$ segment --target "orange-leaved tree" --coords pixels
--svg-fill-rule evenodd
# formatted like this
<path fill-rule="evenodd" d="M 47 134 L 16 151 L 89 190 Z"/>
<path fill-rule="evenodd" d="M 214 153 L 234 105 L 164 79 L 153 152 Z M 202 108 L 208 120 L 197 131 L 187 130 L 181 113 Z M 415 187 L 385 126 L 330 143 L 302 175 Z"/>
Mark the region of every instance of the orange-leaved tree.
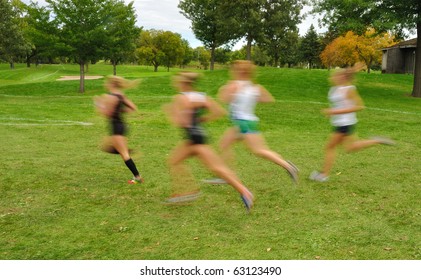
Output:
<path fill-rule="evenodd" d="M 350 31 L 332 41 L 323 51 L 320 56 L 322 63 L 329 68 L 338 66 L 340 67 L 352 65 L 359 61 L 363 61 L 366 65 L 369 73 L 371 66 L 375 63 L 381 63 L 382 54 L 381 49 L 388 47 L 396 43 L 394 37 L 388 33 L 384 33 L 380 34 L 376 33 L 374 29 L 368 28 L 364 34 L 360 36 Z"/>
<path fill-rule="evenodd" d="M 381 49 L 392 46 L 397 43 L 394 36 L 387 32 L 381 34 L 377 34 L 373 28 L 368 28 L 364 34 L 364 35 L 356 37 L 356 49 L 361 60 L 365 62 L 369 74 L 371 66 L 375 63 L 381 63 L 382 55 Z"/>
<path fill-rule="evenodd" d="M 356 49 L 357 42 L 355 34 L 351 30 L 344 35 L 337 38 L 330 43 L 326 47 L 322 52 L 320 56 L 322 62 L 325 66 L 329 68 L 334 67 L 340 67 L 349 66 L 355 64 L 359 59 L 358 53 Z"/>

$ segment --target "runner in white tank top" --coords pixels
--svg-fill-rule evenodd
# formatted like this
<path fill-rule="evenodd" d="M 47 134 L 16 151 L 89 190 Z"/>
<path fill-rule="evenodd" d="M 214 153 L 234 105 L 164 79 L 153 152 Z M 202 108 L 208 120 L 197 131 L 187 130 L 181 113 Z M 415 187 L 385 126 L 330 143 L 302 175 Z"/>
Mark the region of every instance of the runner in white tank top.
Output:
<path fill-rule="evenodd" d="M 252 78 L 255 66 L 249 61 L 240 61 L 233 62 L 232 73 L 234 79 L 220 89 L 218 96 L 221 101 L 230 105 L 230 116 L 233 123 L 233 127 L 229 128 L 224 134 L 220 142 L 220 147 L 224 160 L 227 162 L 231 161 L 232 155 L 231 146 L 236 142 L 241 140 L 245 142 L 246 146 L 256 155 L 266 159 L 284 168 L 295 183 L 298 183 L 298 170 L 292 163 L 285 160 L 277 153 L 269 149 L 264 138 L 258 130 L 258 122 L 259 118 L 255 115 L 255 108 L 257 103 L 267 103 L 275 101 L 272 95 L 262 86 L 252 82 Z M 224 183 L 224 181 L 217 178 L 206 180 L 206 182 L 215 184 L 218 183 Z"/>
<path fill-rule="evenodd" d="M 347 86 L 336 86 L 331 88 L 328 95 L 328 98 L 331 103 L 331 108 L 336 110 L 340 110 L 350 108 L 357 105 L 354 100 L 349 98 L 348 95 L 349 92 L 355 92 L 356 90 L 355 86 L 351 85 Z M 337 127 L 353 125 L 357 123 L 356 112 L 352 112 L 340 114 L 335 114 L 331 115 L 331 122 L 333 126 Z"/>
<path fill-rule="evenodd" d="M 347 152 L 353 152 L 378 144 L 384 144 L 391 145 L 395 143 L 392 140 L 381 137 L 374 137 L 368 140 L 358 140 L 353 133 L 355 124 L 357 123 L 356 112 L 364 109 L 363 102 L 358 93 L 355 86 L 351 85 L 355 73 L 362 69 L 363 64 L 356 64 L 354 67 L 343 69 L 332 74 L 331 81 L 334 86 L 329 90 L 328 98 L 331 103 L 331 108 L 323 110 L 324 114 L 330 117 L 334 130 L 326 147 L 324 165 L 322 171 L 313 171 L 310 176 L 311 180 L 322 182 L 327 181 L 335 159 L 335 151 L 337 146 L 341 144 L 345 144 L 345 148 Z"/>
<path fill-rule="evenodd" d="M 239 80 L 233 82 L 237 84 L 237 91 L 234 96 L 229 106 L 230 108 L 230 115 L 232 119 L 241 120 L 258 121 L 259 119 L 255 114 L 255 108 L 260 96 L 260 89 L 250 81 Z"/>

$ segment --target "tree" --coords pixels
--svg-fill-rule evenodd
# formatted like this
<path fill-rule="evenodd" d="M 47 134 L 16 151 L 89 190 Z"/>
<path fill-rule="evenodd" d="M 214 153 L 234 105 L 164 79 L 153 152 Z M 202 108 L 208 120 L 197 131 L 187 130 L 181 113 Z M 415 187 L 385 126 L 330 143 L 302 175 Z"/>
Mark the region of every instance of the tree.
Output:
<path fill-rule="evenodd" d="M 258 46 L 253 46 L 252 51 L 252 61 L 257 65 L 261 66 L 265 66 L 269 63 L 270 59 L 269 55 L 267 54 L 265 50 L 264 50 Z"/>
<path fill-rule="evenodd" d="M 55 25 L 57 29 L 56 34 L 59 34 L 59 39 L 65 46 L 66 54 L 74 59 L 80 65 L 80 83 L 79 92 L 83 93 L 85 90 L 85 65 L 90 61 L 97 61 L 101 56 L 106 45 L 107 35 L 107 25 L 112 17 L 110 13 L 112 9 L 114 2 L 109 0 L 46 0 L 53 13 Z"/>
<path fill-rule="evenodd" d="M 162 65 L 166 66 L 169 72 L 170 67 L 180 64 L 183 60 L 185 53 L 185 48 L 180 34 L 174 33 L 169 31 L 165 31 L 157 38 L 159 42 L 158 43 L 161 47 L 163 55 L 161 58 Z"/>
<path fill-rule="evenodd" d="M 229 49 L 225 48 L 219 48 L 215 50 L 215 62 L 222 64 L 225 64 L 229 62 L 230 60 L 230 56 L 231 52 Z"/>
<path fill-rule="evenodd" d="M 192 29 L 197 39 L 201 41 L 207 49 L 211 50 L 211 56 L 210 69 L 214 70 L 215 50 L 217 48 L 228 43 L 232 40 L 236 38 L 237 34 L 232 30 L 228 20 L 223 16 L 221 7 L 227 1 L 223 0 L 181 0 L 178 6 L 181 12 L 187 19 L 191 20 L 192 25 Z"/>
<path fill-rule="evenodd" d="M 227 23 L 230 27 L 230 31 L 234 34 L 235 39 L 245 38 L 246 42 L 246 59 L 251 60 L 252 45 L 255 41 L 259 41 L 263 36 L 263 29 L 264 31 L 262 16 L 263 18 L 263 7 L 265 0 L 231 0 L 229 1 L 224 1 L 221 7 L 221 12 Z"/>
<path fill-rule="evenodd" d="M 382 54 L 380 49 L 388 47 L 396 43 L 393 36 L 386 32 L 382 34 L 377 34 L 371 27 L 362 35 L 358 35 L 351 31 L 347 32 L 344 36 L 340 36 L 330 43 L 323 51 L 320 56 L 323 64 L 329 68 L 333 66 L 350 66 L 359 61 L 363 61 L 367 67 L 367 72 L 370 73 L 370 70 L 373 64 L 381 62 Z"/>
<path fill-rule="evenodd" d="M 136 19 L 135 10 L 133 6 L 133 2 L 131 2 L 126 6 L 123 0 L 114 0 L 109 13 L 110 16 L 106 25 L 107 37 L 104 57 L 109 59 L 113 66 L 113 74 L 116 75 L 116 66 L 132 54 L 136 48 L 136 40 L 140 33 L 140 28 L 136 27 Z"/>
<path fill-rule="evenodd" d="M 319 56 L 321 51 L 321 44 L 319 40 L 318 34 L 317 34 L 313 25 L 311 25 L 301 42 L 300 48 L 300 52 L 303 59 L 305 61 L 308 63 L 310 69 L 312 69 L 314 64 L 319 60 Z"/>
<path fill-rule="evenodd" d="M 186 39 L 182 39 L 182 46 L 184 50 L 184 54 L 182 59 L 180 67 L 182 68 L 190 63 L 194 58 L 194 50 L 190 47 L 189 43 Z"/>
<path fill-rule="evenodd" d="M 184 57 L 185 51 L 185 44 L 184 46 L 180 35 L 169 31 L 157 30 L 150 30 L 142 31 L 140 37 L 137 50 L 137 54 L 140 61 L 152 64 L 154 67 L 154 71 L 157 72 L 160 65 L 165 65 L 168 69 L 172 66 L 182 62 Z"/>
<path fill-rule="evenodd" d="M 367 27 L 372 27 L 379 32 L 390 31 L 401 34 L 403 29 L 417 30 L 417 45 L 415 62 L 414 81 L 412 96 L 421 98 L 421 1 L 417 0 L 395 1 L 397 0 L 367 0 L 363 1 L 357 0 L 349 0 L 345 1 L 339 0 L 312 0 L 314 6 L 313 13 L 322 13 L 323 19 L 323 23 L 343 32 L 350 30 L 360 34 L 366 31 Z"/>
<path fill-rule="evenodd" d="M 337 66 L 341 67 L 354 65 L 355 63 L 359 61 L 359 57 L 356 46 L 357 44 L 357 37 L 354 33 L 350 31 L 343 36 L 341 36 L 332 41 L 322 52 L 320 55 L 320 58 L 323 64 L 324 65 L 329 68 Z"/>
<path fill-rule="evenodd" d="M 41 7 L 36 3 L 32 2 L 26 6 L 26 16 L 25 14 L 26 25 L 24 29 L 23 29 L 25 37 L 31 42 L 32 47 L 27 54 L 27 66 L 30 67 L 31 60 L 34 59 L 37 64 L 41 59 L 51 63 L 54 57 L 58 56 L 60 52 L 60 46 L 58 40 L 58 34 L 56 34 L 56 28 L 51 20 L 50 11 L 45 7 Z"/>
<path fill-rule="evenodd" d="M 375 64 L 381 64 L 382 54 L 381 49 L 389 47 L 397 43 L 394 38 L 390 33 L 386 32 L 382 34 L 378 34 L 373 28 L 368 28 L 364 34 L 360 36 L 356 35 L 356 45 L 355 47 L 360 59 L 366 64 L 367 68 L 367 72 L 370 73 L 371 67 Z"/>
<path fill-rule="evenodd" d="M 301 12 L 303 0 L 268 0 L 264 2 L 262 18 L 263 24 L 263 39 L 257 44 L 260 46 L 273 58 L 274 66 L 279 66 L 279 62 L 282 56 L 288 48 L 289 40 L 294 33 L 298 32 L 297 24 L 301 21 L 300 10 Z"/>
<path fill-rule="evenodd" d="M 146 30 L 141 32 L 138 42 L 136 51 L 136 55 L 138 59 L 140 64 L 151 64 L 154 66 L 154 70 L 156 73 L 160 65 L 160 61 L 159 57 L 161 52 L 155 42 L 155 38 L 160 31 L 154 30 Z"/>
<path fill-rule="evenodd" d="M 210 52 L 203 47 L 197 47 L 195 50 L 196 55 L 197 53 L 198 60 L 201 66 L 203 66 L 205 70 L 207 70 L 209 66 L 211 58 Z"/>
<path fill-rule="evenodd" d="M 299 36 L 298 31 L 294 31 L 296 32 L 288 32 L 286 35 L 284 42 L 285 42 L 285 46 L 283 54 L 281 57 L 281 63 L 283 64 L 287 64 L 290 69 L 292 65 L 296 65 L 300 61 L 298 49 L 299 43 Z"/>
<path fill-rule="evenodd" d="M 232 52 L 231 57 L 231 61 L 240 60 L 245 60 L 247 56 L 247 51 L 245 46 L 239 50 L 236 50 Z"/>
<path fill-rule="evenodd" d="M 15 1 L 1 0 L 0 1 L 0 54 L 10 65 L 11 69 L 13 69 L 16 58 L 20 56 L 24 56 L 31 48 L 30 43 L 26 40 L 22 31 L 23 24 L 21 12 L 22 12 L 23 4 L 20 0 Z"/>
<path fill-rule="evenodd" d="M 140 28 L 136 27 L 136 19 L 135 10 L 133 6 L 133 2 L 131 2 L 126 6 L 123 0 L 113 0 L 113 3 L 109 12 L 109 16 L 110 16 L 106 25 L 107 37 L 104 57 L 109 59 L 113 66 L 113 74 L 116 75 L 116 66 L 132 54 L 136 48 L 136 40 L 140 33 Z"/>

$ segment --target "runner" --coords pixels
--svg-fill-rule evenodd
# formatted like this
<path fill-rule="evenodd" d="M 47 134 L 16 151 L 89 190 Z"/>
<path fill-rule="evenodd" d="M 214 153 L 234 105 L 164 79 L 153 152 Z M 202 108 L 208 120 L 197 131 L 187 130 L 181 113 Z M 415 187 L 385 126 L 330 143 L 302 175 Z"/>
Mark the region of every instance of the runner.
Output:
<path fill-rule="evenodd" d="M 174 83 L 179 92 L 174 98 L 172 103 L 166 106 L 165 109 L 174 125 L 181 128 L 185 134 L 185 138 L 173 151 L 169 159 L 170 171 L 173 181 L 173 193 L 171 197 L 167 199 L 166 203 L 179 203 L 188 202 L 197 199 L 200 193 L 194 182 L 193 177 L 189 169 L 185 166 L 184 161 L 189 158 L 194 156 L 200 159 L 211 171 L 225 180 L 239 192 L 246 208 L 249 212 L 253 205 L 253 195 L 241 182 L 234 173 L 227 167 L 223 161 L 212 149 L 207 143 L 207 137 L 201 123 L 210 121 L 222 117 L 226 112 L 220 105 L 202 92 L 198 92 L 194 89 L 193 85 L 200 75 L 196 73 L 182 72 L 175 77 Z"/>
<path fill-rule="evenodd" d="M 121 156 L 126 165 L 133 174 L 133 178 L 127 182 L 130 184 L 142 183 L 143 179 L 140 174 L 135 164 L 130 156 L 126 138 L 127 130 L 127 126 L 123 119 L 123 113 L 129 113 L 137 110 L 137 106 L 124 95 L 123 90 L 137 86 L 138 81 L 130 81 L 117 76 L 111 76 L 106 79 L 105 86 L 108 92 L 100 97 L 95 97 L 95 104 L 99 113 L 105 116 L 109 120 L 110 128 L 110 136 L 106 138 L 103 144 L 102 150 L 109 153 L 118 154 Z"/>
<path fill-rule="evenodd" d="M 220 89 L 218 96 L 221 101 L 229 104 L 230 112 L 230 116 L 233 126 L 225 131 L 220 142 L 220 147 L 223 159 L 227 162 L 231 162 L 233 157 L 231 148 L 234 143 L 239 141 L 243 141 L 251 152 L 280 166 L 285 169 L 296 184 L 298 183 L 298 168 L 290 162 L 285 160 L 277 153 L 269 149 L 263 136 L 258 129 L 259 118 L 255 114 L 255 108 L 257 103 L 267 103 L 275 101 L 273 97 L 263 86 L 253 83 L 252 78 L 254 73 L 255 67 L 250 61 L 240 60 L 234 62 L 231 71 L 233 79 Z M 222 178 L 215 178 L 204 181 L 208 183 L 215 184 L 227 183 Z"/>
<path fill-rule="evenodd" d="M 358 140 L 354 133 L 357 122 L 356 112 L 364 109 L 364 104 L 358 93 L 356 88 L 352 83 L 355 73 L 359 71 L 363 68 L 363 64 L 358 63 L 352 67 L 336 71 L 331 77 L 331 81 L 333 85 L 328 94 L 328 98 L 331 103 L 331 108 L 322 110 L 324 114 L 329 117 L 333 126 L 333 131 L 327 144 L 325 150 L 325 156 L 324 165 L 322 171 L 313 171 L 309 178 L 312 180 L 322 182 L 328 181 L 330 172 L 334 163 L 336 154 L 336 147 L 343 143 L 347 152 L 355 152 L 372 146 L 377 144 L 394 145 L 394 141 L 383 137 L 376 137 L 366 140 Z"/>

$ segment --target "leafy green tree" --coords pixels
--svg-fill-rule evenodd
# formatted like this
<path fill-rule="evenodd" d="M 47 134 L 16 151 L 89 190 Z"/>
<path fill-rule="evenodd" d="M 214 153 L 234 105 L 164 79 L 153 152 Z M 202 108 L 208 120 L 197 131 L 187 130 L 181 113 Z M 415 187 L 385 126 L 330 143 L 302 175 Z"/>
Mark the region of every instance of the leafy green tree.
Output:
<path fill-rule="evenodd" d="M 59 34 L 59 41 L 65 45 L 66 55 L 73 58 L 80 65 L 80 81 L 79 92 L 83 93 L 85 90 L 85 65 L 90 61 L 97 61 L 103 55 L 103 51 L 106 45 L 107 39 L 107 25 L 112 17 L 110 13 L 114 3 L 109 0 L 46 0 L 53 14 L 55 25 L 57 29 L 56 34 Z"/>
<path fill-rule="evenodd" d="M 181 0 L 178 6 L 181 12 L 187 19 L 191 20 L 192 25 L 192 29 L 197 39 L 201 41 L 207 49 L 211 50 L 211 56 L 210 69 L 214 70 L 215 54 L 215 49 L 228 43 L 235 38 L 236 34 L 232 30 L 228 20 L 223 16 L 221 7 L 227 1 L 223 0 Z"/>
<path fill-rule="evenodd" d="M 230 56 L 231 52 L 229 49 L 225 48 L 219 48 L 215 50 L 215 62 L 222 64 L 225 64 L 229 62 L 230 60 Z"/>
<path fill-rule="evenodd" d="M 182 68 L 190 63 L 194 58 L 194 50 L 190 47 L 189 43 L 186 39 L 182 39 L 182 46 L 184 50 L 184 54 L 182 59 L 180 67 Z"/>
<path fill-rule="evenodd" d="M 302 57 L 302 59 L 308 63 L 310 69 L 312 69 L 315 63 L 319 62 L 319 56 L 321 52 L 321 45 L 318 34 L 317 33 L 313 25 L 311 25 L 301 42 L 300 49 L 300 53 Z"/>
<path fill-rule="evenodd" d="M 137 54 L 140 62 L 145 62 L 154 66 L 154 71 L 157 72 L 160 65 L 164 65 L 169 69 L 170 67 L 182 62 L 185 52 L 185 46 L 180 35 L 169 31 L 157 30 L 150 30 L 142 31 L 140 37 L 137 50 Z"/>
<path fill-rule="evenodd" d="M 207 70 L 210 64 L 211 56 L 210 52 L 205 48 L 203 47 L 198 47 L 194 50 L 197 55 L 198 60 L 201 66 L 203 66 L 204 69 Z"/>
<path fill-rule="evenodd" d="M 230 29 L 236 39 L 245 38 L 246 42 L 246 59 L 251 60 L 252 45 L 263 37 L 263 23 L 262 19 L 264 11 L 263 6 L 266 0 L 231 0 L 229 1 L 225 1 L 221 7 L 221 12 Z"/>
<path fill-rule="evenodd" d="M 13 70 L 15 61 L 18 57 L 23 56 L 30 51 L 31 47 L 30 43 L 26 40 L 24 34 L 22 30 L 23 26 L 22 15 L 23 3 L 18 0 L 16 1 L 0 0 L 0 56 L 9 63 Z"/>
<path fill-rule="evenodd" d="M 154 66 L 154 70 L 156 73 L 160 64 L 159 55 L 160 57 L 160 51 L 154 42 L 158 32 L 159 31 L 151 29 L 153 30 L 145 30 L 140 33 L 140 36 L 137 44 L 136 55 L 139 63 L 148 65 L 151 64 Z"/>
<path fill-rule="evenodd" d="M 299 44 L 299 35 L 298 31 L 294 31 L 292 32 L 288 32 L 286 35 L 284 40 L 285 46 L 283 53 L 281 57 L 281 63 L 283 64 L 287 64 L 289 69 L 290 68 L 294 65 L 298 64 L 300 60 L 298 48 Z"/>
<path fill-rule="evenodd" d="M 55 57 L 59 56 L 62 45 L 59 44 L 57 30 L 52 20 L 51 21 L 50 11 L 44 6 L 39 6 L 38 3 L 32 2 L 26 6 L 26 16 L 25 14 L 26 25 L 23 30 L 26 38 L 32 43 L 32 47 L 27 54 L 27 66 L 30 67 L 31 60 L 35 60 L 36 65 L 41 61 L 47 62 L 51 63 Z"/>
<path fill-rule="evenodd" d="M 233 51 L 231 55 L 231 61 L 240 60 L 246 60 L 247 56 L 247 51 L 245 45 L 244 47 L 238 50 Z"/>
<path fill-rule="evenodd" d="M 162 65 L 166 66 L 168 71 L 172 67 L 182 62 L 185 54 L 185 48 L 180 34 L 175 33 L 168 31 L 164 31 L 162 35 L 158 37 L 159 43 L 161 45 L 161 49 L 164 55 L 161 57 Z"/>
<path fill-rule="evenodd" d="M 270 61 L 270 57 L 266 52 L 265 50 L 256 45 L 257 46 L 253 46 L 252 51 L 252 61 L 257 65 L 262 66 L 266 66 Z"/>
<path fill-rule="evenodd" d="M 412 96 L 421 98 L 421 39 L 420 35 L 421 31 L 421 1 L 417 0 L 395 1 L 397 0 L 349 0 L 345 1 L 339 0 L 311 0 L 314 6 L 313 13 L 322 13 L 324 24 L 332 27 L 342 33 L 350 30 L 362 35 L 368 27 L 372 27 L 380 33 L 386 31 L 393 31 L 401 35 L 404 28 L 417 31 L 417 45 L 415 63 L 414 84 L 412 92 Z"/>
<path fill-rule="evenodd" d="M 110 60 L 113 66 L 113 74 L 116 75 L 116 68 L 118 64 L 128 59 L 135 50 L 136 48 L 136 41 L 140 33 L 141 29 L 136 26 L 136 16 L 133 1 L 126 5 L 123 0 L 111 0 L 111 7 L 109 11 L 109 18 L 106 27 L 106 35 L 107 37 L 104 57 Z"/>
<path fill-rule="evenodd" d="M 263 7 L 264 11 L 262 21 L 263 19 L 264 39 L 258 44 L 272 57 L 274 66 L 278 66 L 282 55 L 284 54 L 289 47 L 288 42 L 290 34 L 298 32 L 297 26 L 301 19 L 300 12 L 303 6 L 303 1 L 299 0 L 266 0 Z"/>

